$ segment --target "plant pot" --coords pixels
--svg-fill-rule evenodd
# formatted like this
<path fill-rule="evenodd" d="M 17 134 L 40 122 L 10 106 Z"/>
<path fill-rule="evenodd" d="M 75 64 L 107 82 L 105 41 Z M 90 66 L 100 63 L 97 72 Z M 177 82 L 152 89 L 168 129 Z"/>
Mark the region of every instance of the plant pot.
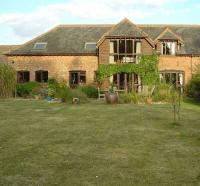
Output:
<path fill-rule="evenodd" d="M 62 103 L 66 102 L 65 98 L 61 98 L 60 101 Z"/>
<path fill-rule="evenodd" d="M 118 95 L 115 93 L 106 93 L 105 96 L 107 105 L 108 104 L 117 104 L 118 102 Z"/>
<path fill-rule="evenodd" d="M 147 98 L 146 101 L 147 104 L 152 104 L 152 98 Z"/>

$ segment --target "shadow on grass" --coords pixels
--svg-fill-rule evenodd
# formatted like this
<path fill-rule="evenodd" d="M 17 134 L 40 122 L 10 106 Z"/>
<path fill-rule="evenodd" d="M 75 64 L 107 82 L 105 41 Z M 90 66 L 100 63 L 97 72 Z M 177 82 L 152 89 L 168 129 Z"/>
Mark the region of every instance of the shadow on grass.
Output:
<path fill-rule="evenodd" d="M 182 126 L 180 122 L 176 121 L 175 121 L 171 123 L 171 126 L 175 127 L 179 127 Z"/>
<path fill-rule="evenodd" d="M 200 106 L 200 99 L 196 99 L 189 97 L 185 97 L 184 100 L 184 102 L 190 104 L 198 106 Z"/>

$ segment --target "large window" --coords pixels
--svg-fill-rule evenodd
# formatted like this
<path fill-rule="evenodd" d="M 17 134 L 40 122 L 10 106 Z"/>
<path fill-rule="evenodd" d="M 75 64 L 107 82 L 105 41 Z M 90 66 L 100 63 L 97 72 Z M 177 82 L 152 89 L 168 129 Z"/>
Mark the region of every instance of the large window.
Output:
<path fill-rule="evenodd" d="M 160 74 L 160 78 L 161 82 L 165 82 L 166 83 L 171 84 L 176 88 L 182 88 L 184 85 L 184 72 L 180 71 L 170 71 L 166 70 L 168 71 L 161 71 Z"/>
<path fill-rule="evenodd" d="M 38 70 L 40 71 L 36 71 L 35 74 L 35 80 L 38 82 L 47 82 L 48 80 L 48 71 Z"/>
<path fill-rule="evenodd" d="M 84 71 L 71 71 L 69 72 L 70 86 L 74 87 L 72 86 L 76 86 L 81 84 L 85 84 L 86 82 L 86 72 Z"/>
<path fill-rule="evenodd" d="M 22 83 L 29 82 L 30 78 L 30 72 L 28 71 L 18 71 L 17 74 L 17 81 L 18 83 Z"/>
<path fill-rule="evenodd" d="M 141 55 L 141 41 L 132 39 L 111 39 L 110 42 L 110 63 L 129 63 L 133 62 L 137 63 L 138 61 L 137 55 L 138 57 L 140 53 Z"/>
<path fill-rule="evenodd" d="M 138 89 L 139 83 L 139 79 L 137 74 L 131 73 L 117 73 L 119 74 L 114 74 L 114 75 L 110 77 L 110 83 L 111 83 L 119 90 L 126 90 L 130 91 L 133 90 L 137 91 Z"/>
<path fill-rule="evenodd" d="M 164 55 L 175 55 L 176 51 L 176 42 L 162 42 L 161 45 L 161 54 Z"/>

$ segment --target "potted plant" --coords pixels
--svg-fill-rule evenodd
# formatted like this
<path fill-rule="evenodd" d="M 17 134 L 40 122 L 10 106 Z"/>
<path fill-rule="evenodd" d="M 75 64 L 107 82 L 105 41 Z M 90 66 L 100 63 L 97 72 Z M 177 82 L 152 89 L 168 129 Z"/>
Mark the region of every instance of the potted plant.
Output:
<path fill-rule="evenodd" d="M 114 87 L 112 83 L 111 85 L 108 92 L 105 94 L 106 102 L 106 103 L 111 104 L 117 104 L 118 102 L 118 96 L 116 92 L 114 91 Z"/>

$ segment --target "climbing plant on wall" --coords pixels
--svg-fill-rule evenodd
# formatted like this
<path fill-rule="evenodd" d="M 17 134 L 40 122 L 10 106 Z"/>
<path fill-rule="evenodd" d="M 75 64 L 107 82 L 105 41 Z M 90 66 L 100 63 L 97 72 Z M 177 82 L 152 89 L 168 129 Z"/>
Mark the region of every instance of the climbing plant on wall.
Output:
<path fill-rule="evenodd" d="M 157 55 L 153 54 L 154 55 L 144 55 L 140 56 L 138 64 L 133 64 L 129 63 L 125 64 L 101 64 L 97 72 L 97 81 L 100 83 L 106 78 L 118 73 L 123 73 L 121 72 L 128 73 L 134 73 L 139 75 L 141 79 L 143 85 L 151 85 L 156 84 L 159 78 L 158 71 L 158 59 Z"/>

